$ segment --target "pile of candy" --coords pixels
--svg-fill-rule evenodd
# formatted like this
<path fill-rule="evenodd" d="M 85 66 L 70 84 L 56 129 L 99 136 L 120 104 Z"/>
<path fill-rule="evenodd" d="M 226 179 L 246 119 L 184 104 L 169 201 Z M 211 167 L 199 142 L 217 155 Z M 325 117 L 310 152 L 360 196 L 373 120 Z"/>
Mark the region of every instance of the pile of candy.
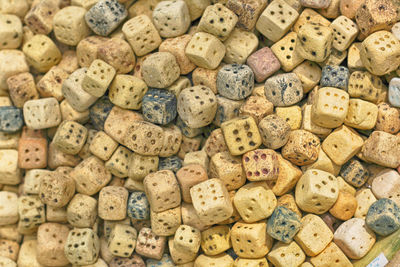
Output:
<path fill-rule="evenodd" d="M 400 0 L 27 0 L 0 0 L 0 267 L 53 267 L 64 266 L 117 267 L 170 266 L 193 267 L 254 267 L 258 266 L 297 267 L 333 267 L 366 266 L 374 259 L 374 265 L 400 266 L 400 195 L 400 17 Z"/>

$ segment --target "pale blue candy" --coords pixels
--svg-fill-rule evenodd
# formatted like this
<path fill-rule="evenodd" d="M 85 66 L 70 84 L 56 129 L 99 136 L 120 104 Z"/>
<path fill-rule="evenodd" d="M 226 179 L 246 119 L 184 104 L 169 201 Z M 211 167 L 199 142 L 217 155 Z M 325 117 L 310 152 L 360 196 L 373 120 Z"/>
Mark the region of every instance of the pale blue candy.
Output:
<path fill-rule="evenodd" d="M 400 78 L 394 78 L 390 81 L 389 86 L 389 92 L 388 94 L 389 102 L 392 106 L 400 108 Z"/>
<path fill-rule="evenodd" d="M 173 262 L 169 255 L 168 254 L 164 254 L 161 260 L 149 259 L 146 260 L 146 267 L 174 267 L 176 266 Z"/>

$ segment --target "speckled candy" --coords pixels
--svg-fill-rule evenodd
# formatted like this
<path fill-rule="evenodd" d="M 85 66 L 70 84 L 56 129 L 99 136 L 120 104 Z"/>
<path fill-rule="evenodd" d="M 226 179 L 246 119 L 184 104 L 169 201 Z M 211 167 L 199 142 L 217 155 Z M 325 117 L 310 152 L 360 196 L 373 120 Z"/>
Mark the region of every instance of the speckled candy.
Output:
<path fill-rule="evenodd" d="M 176 117 L 177 113 L 177 100 L 175 95 L 169 91 L 162 89 L 152 89 L 147 92 L 143 98 L 142 105 L 142 111 L 145 119 L 153 123 L 164 125 L 169 123 Z"/>
<path fill-rule="evenodd" d="M 341 177 L 347 182 L 352 185 L 356 187 L 360 187 L 366 182 L 369 177 L 369 172 L 365 165 L 360 161 L 354 158 L 352 159 L 351 159 L 342 166 L 340 173 Z"/>
<path fill-rule="evenodd" d="M 3 106 L 5 107 L 0 107 L 0 131 L 2 132 L 6 132 L 10 133 L 18 131 L 21 129 L 24 123 L 23 118 L 22 110 L 17 108 L 13 106 Z"/>
<path fill-rule="evenodd" d="M 391 80 L 389 84 L 389 89 L 388 98 L 391 105 L 395 107 L 400 108 L 400 78 L 398 78 L 396 77 Z"/>
<path fill-rule="evenodd" d="M 91 9 L 89 9 L 85 15 L 86 22 L 91 29 L 97 34 L 102 36 L 106 36 L 110 34 L 114 30 L 118 27 L 121 22 L 127 17 L 128 13 L 124 5 L 115 0 L 101 0 L 94 5 Z"/>
<path fill-rule="evenodd" d="M 320 82 L 320 86 L 323 87 L 333 87 L 343 89 L 347 91 L 348 81 L 349 81 L 350 73 L 348 69 L 346 67 L 342 66 L 337 66 L 329 65 L 322 68 L 322 74 Z"/>
<path fill-rule="evenodd" d="M 95 102 L 95 103 L 89 110 L 89 115 L 90 121 L 93 126 L 96 130 L 104 130 L 104 124 L 110 112 L 114 105 L 112 104 L 107 96 L 104 96 Z"/>
<path fill-rule="evenodd" d="M 172 170 L 170 171 L 177 172 L 182 166 L 182 161 L 179 157 L 175 156 L 171 156 L 171 157 L 164 158 L 160 158 L 159 163 L 158 169 L 161 170 Z"/>
<path fill-rule="evenodd" d="M 400 228 L 400 209 L 395 202 L 391 200 L 386 198 L 382 198 L 377 201 L 371 205 L 368 211 L 366 218 L 365 218 L 367 226 L 373 230 L 376 233 L 382 236 L 386 236 L 394 232 Z"/>
<path fill-rule="evenodd" d="M 254 74 L 250 67 L 246 65 L 235 64 L 231 64 L 223 67 L 219 70 L 217 77 L 217 88 L 220 95 L 232 100 L 239 100 L 244 99 L 250 95 L 254 87 Z"/>
<path fill-rule="evenodd" d="M 130 218 L 140 220 L 148 220 L 150 217 L 150 208 L 149 203 L 146 196 L 144 192 L 132 192 L 129 197 L 128 202 L 127 209 L 127 213 Z"/>
<path fill-rule="evenodd" d="M 276 106 L 280 107 L 289 106 L 293 105 L 299 102 L 303 97 L 303 91 L 302 84 L 300 80 L 296 74 L 292 73 L 286 73 L 282 74 L 278 74 L 266 80 L 265 85 L 265 94 L 266 98 Z"/>
<path fill-rule="evenodd" d="M 278 206 L 274 211 L 271 216 L 268 220 L 267 227 L 267 232 L 272 238 L 276 239 L 285 243 L 290 243 L 293 239 L 293 238 L 300 228 L 301 225 L 300 221 L 300 217 L 294 212 L 283 206 Z"/>

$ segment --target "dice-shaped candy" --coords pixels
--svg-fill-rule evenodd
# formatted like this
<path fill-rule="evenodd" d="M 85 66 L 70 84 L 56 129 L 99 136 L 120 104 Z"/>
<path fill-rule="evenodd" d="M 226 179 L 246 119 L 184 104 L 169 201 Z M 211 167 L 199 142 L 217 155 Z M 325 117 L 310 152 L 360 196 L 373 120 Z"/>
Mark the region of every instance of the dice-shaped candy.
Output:
<path fill-rule="evenodd" d="M 108 248 L 113 255 L 123 257 L 130 257 L 133 252 L 135 248 L 136 244 L 137 234 L 137 230 L 131 226 L 123 224 L 119 224 L 117 223 L 112 230 L 108 242 Z"/>
<path fill-rule="evenodd" d="M 355 23 L 349 18 L 344 15 L 342 15 L 338 17 L 331 23 L 330 27 L 333 29 L 333 38 L 332 47 L 338 50 L 339 51 L 345 51 L 353 42 L 357 36 L 358 32 L 358 27 L 356 23 Z"/>
<path fill-rule="evenodd" d="M 381 198 L 370 206 L 367 215 L 365 219 L 367 226 L 371 229 L 376 233 L 382 236 L 386 236 L 394 232 L 400 228 L 400 209 L 394 201 L 390 199 L 386 198 Z"/>
<path fill-rule="evenodd" d="M 172 93 L 163 89 L 150 89 L 144 96 L 142 100 L 142 111 L 145 118 L 152 123 L 164 125 L 170 123 L 176 117 L 177 113 L 177 101 L 176 96 Z"/>
<path fill-rule="evenodd" d="M 266 98 L 276 106 L 290 106 L 295 104 L 299 102 L 303 97 L 303 91 L 302 84 L 300 80 L 296 74 L 292 73 L 286 73 L 284 74 L 279 74 L 272 77 L 266 80 L 265 85 L 265 94 Z"/>
<path fill-rule="evenodd" d="M 147 56 L 143 62 L 141 72 L 144 80 L 149 87 L 161 88 L 165 88 L 169 86 L 179 78 L 180 73 L 180 69 L 175 57 L 172 53 L 166 52 L 158 52 Z"/>
<path fill-rule="evenodd" d="M 28 72 L 23 72 L 18 74 L 10 76 L 7 80 L 7 84 L 9 91 L 10 97 L 14 105 L 21 109 L 26 101 L 39 98 L 39 95 L 37 91 L 33 75 Z"/>
<path fill-rule="evenodd" d="M 18 220 L 18 197 L 16 193 L 4 191 L 0 191 L 0 199 L 3 208 L 0 211 L 0 225 L 7 225 L 16 223 Z"/>
<path fill-rule="evenodd" d="M 392 107 L 388 104 L 384 102 L 378 104 L 378 116 L 375 129 L 380 131 L 384 131 L 388 133 L 394 134 L 400 130 L 400 109 L 393 107 Z"/>
<path fill-rule="evenodd" d="M 191 22 L 188 7 L 185 1 L 181 0 L 176 1 L 162 1 L 157 5 L 152 13 L 153 21 L 155 26 L 159 32 L 162 37 L 167 38 L 176 37 L 181 35 L 185 33 L 189 27 Z"/>
<path fill-rule="evenodd" d="M 256 25 L 256 29 L 271 41 L 275 42 L 281 39 L 290 29 L 297 19 L 299 13 L 284 0 L 273 0 L 267 7 L 260 16 L 258 20 Z"/>
<path fill-rule="evenodd" d="M 222 96 L 232 100 L 240 100 L 244 99 L 250 95 L 254 87 L 254 74 L 252 70 L 247 65 L 237 64 L 231 64 L 223 67 L 219 70 L 217 78 L 217 85 L 218 93 Z"/>
<path fill-rule="evenodd" d="M 367 101 L 364 101 L 360 99 L 350 99 L 349 104 L 348 111 L 344 123 L 349 126 L 357 129 L 366 130 L 372 129 L 376 124 L 378 116 L 378 106 L 374 104 Z"/>
<path fill-rule="evenodd" d="M 65 265 L 70 263 L 64 254 L 64 248 L 67 237 L 69 232 L 69 228 L 65 225 L 60 224 L 56 223 L 44 223 L 39 226 L 37 234 L 36 257 L 37 261 L 41 264 L 37 266 L 47 265 L 48 266 L 60 266 Z"/>
<path fill-rule="evenodd" d="M 389 84 L 388 97 L 388 99 L 390 104 L 395 107 L 400 108 L 400 78 L 394 78 L 392 79 L 391 80 Z"/>
<path fill-rule="evenodd" d="M 150 228 L 143 227 L 139 232 L 136 245 L 135 251 L 140 255 L 144 256 L 148 258 L 160 260 L 161 259 L 164 252 L 165 247 L 166 243 L 166 237 L 162 236 L 158 236 L 154 234 Z"/>
<path fill-rule="evenodd" d="M 197 253 L 200 247 L 201 239 L 201 234 L 199 230 L 193 227 L 186 225 L 181 225 L 177 230 L 176 232 L 173 240 L 175 249 L 182 251 L 182 252 Z"/>
<path fill-rule="evenodd" d="M 196 65 L 202 68 L 209 69 L 216 69 L 221 62 L 225 55 L 226 49 L 224 45 L 218 38 L 211 34 L 204 32 L 196 32 L 192 37 L 186 48 L 185 52 L 187 57 Z"/>
<path fill-rule="evenodd" d="M 360 187 L 366 182 L 369 177 L 369 171 L 366 165 L 361 161 L 354 158 L 348 161 L 341 167 L 340 174 L 343 179 L 348 183 L 356 187 Z"/>
<path fill-rule="evenodd" d="M 198 128 L 203 127 L 211 123 L 216 113 L 217 109 L 217 99 L 214 93 L 208 87 L 204 86 L 194 86 L 182 90 L 178 98 L 177 105 L 177 111 L 179 116 L 186 125 L 192 128 Z"/>
<path fill-rule="evenodd" d="M 158 170 L 170 170 L 176 173 L 182 166 L 182 161 L 179 157 L 175 156 L 170 156 L 172 157 L 160 158 L 159 163 Z"/>
<path fill-rule="evenodd" d="M 150 216 L 150 206 L 146 196 L 144 192 L 132 192 L 129 197 L 127 207 L 127 214 L 130 218 L 140 220 L 148 220 Z"/>
<path fill-rule="evenodd" d="M 246 64 L 251 68 L 254 73 L 255 79 L 258 82 L 263 82 L 267 78 L 280 69 L 281 65 L 278 59 L 269 47 L 265 47 L 259 50 L 258 50 L 252 54 L 247 58 Z"/>
<path fill-rule="evenodd" d="M 291 210 L 287 208 L 282 206 L 278 206 L 274 211 L 271 216 L 268 220 L 267 227 L 267 232 L 272 238 L 276 239 L 285 243 L 290 243 L 300 227 L 300 217 L 296 213 Z"/>
<path fill-rule="evenodd" d="M 68 154 L 74 155 L 79 153 L 85 143 L 87 136 L 87 128 L 82 125 L 76 122 L 72 121 L 63 121 L 60 125 L 53 139 L 53 144 L 61 151 Z"/>
<path fill-rule="evenodd" d="M 272 214 L 277 202 L 274 194 L 265 181 L 257 182 L 249 183 L 240 188 L 236 193 L 233 200 L 234 205 L 238 212 L 245 222 L 250 223 L 259 221 L 268 217 Z"/>
<path fill-rule="evenodd" d="M 270 180 L 275 180 L 278 176 L 279 169 L 279 165 L 276 154 L 273 150 L 265 149 L 259 149 L 251 151 L 244 154 L 242 160 L 247 179 L 251 181 Z"/>
<path fill-rule="evenodd" d="M 228 39 L 224 43 L 226 47 L 226 53 L 223 61 L 230 64 L 235 63 L 240 64 L 244 64 L 249 55 L 257 49 L 259 42 L 257 36 L 253 33 L 237 28 L 232 31 L 232 32 Z"/>
<path fill-rule="evenodd" d="M 312 121 L 317 125 L 322 127 L 331 128 L 335 128 L 340 126 L 344 121 L 346 117 L 348 111 L 349 101 L 349 95 L 345 91 L 331 87 L 325 87 L 318 90 L 317 95 L 315 101 L 312 106 L 311 117 Z"/>
<path fill-rule="evenodd" d="M 289 134 L 291 129 L 288 123 L 277 115 L 273 114 L 274 115 L 269 115 L 263 118 L 259 123 L 259 129 L 262 139 L 264 146 L 271 149 L 277 149 L 285 145 L 289 138 Z"/>
<path fill-rule="evenodd" d="M 209 173 L 210 177 L 216 177 L 223 181 L 228 190 L 232 190 L 237 189 L 244 185 L 246 181 L 246 176 L 244 172 L 240 157 L 236 157 L 231 155 L 228 150 L 214 154 L 210 161 L 209 169 Z"/>
<path fill-rule="evenodd" d="M 192 202 L 190 194 L 190 188 L 195 185 L 208 179 L 208 176 L 206 171 L 204 167 L 199 164 L 189 164 L 180 169 L 176 174 L 177 179 L 180 185 L 182 196 L 183 201 L 190 203 Z"/>
<path fill-rule="evenodd" d="M 146 83 L 142 80 L 136 77 L 129 75 L 117 74 L 114 79 L 110 86 L 109 91 L 109 97 L 111 102 L 116 105 L 122 108 L 139 110 L 141 106 L 143 97 L 146 93 L 148 89 Z"/>
<path fill-rule="evenodd" d="M 255 121 L 252 117 L 248 116 L 245 116 L 237 118 L 222 123 L 221 127 L 225 138 L 226 143 L 232 155 L 240 155 L 255 149 L 261 145 L 262 141 L 257 125 Z"/>
<path fill-rule="evenodd" d="M 41 129 L 53 127 L 58 125 L 61 121 L 61 114 L 58 102 L 55 98 L 43 98 L 36 100 L 30 100 L 25 103 L 23 111 L 24 115 L 25 122 L 28 127 L 34 129 Z"/>
<path fill-rule="evenodd" d="M 98 158 L 94 156 L 90 156 L 77 165 L 72 171 L 69 175 L 75 180 L 76 186 L 76 191 L 83 194 L 92 195 L 100 191 L 111 179 L 111 174 L 106 170 L 104 166 L 104 162 Z"/>
<path fill-rule="evenodd" d="M 128 196 L 128 191 L 124 187 L 116 186 L 107 186 L 102 188 L 99 194 L 98 207 L 98 216 L 104 220 L 121 220 L 125 219 L 126 215 L 127 204 Z"/>
<path fill-rule="evenodd" d="M 228 99 L 219 95 L 217 95 L 217 101 L 218 105 L 213 124 L 217 126 L 221 126 L 222 123 L 229 120 L 236 118 L 239 114 L 240 109 L 243 103 L 243 101 L 237 101 Z"/>
<path fill-rule="evenodd" d="M 332 132 L 323 142 L 321 147 L 324 151 L 334 163 L 338 165 L 342 165 L 352 158 L 352 157 L 358 153 L 363 145 L 363 140 L 360 135 L 351 128 L 347 127 L 343 125 Z"/>
<path fill-rule="evenodd" d="M 101 97 L 105 92 L 112 81 L 114 77 L 116 72 L 114 68 L 110 65 L 99 59 L 97 59 L 92 62 L 90 66 L 87 70 L 85 75 L 83 78 L 81 85 L 84 90 L 88 93 L 96 97 Z"/>
<path fill-rule="evenodd" d="M 290 133 L 289 138 L 287 143 L 282 149 L 282 156 L 290 161 L 295 164 L 301 166 L 311 164 L 317 160 L 320 148 L 320 143 L 319 138 L 315 135 L 305 130 L 295 130 Z"/>
<path fill-rule="evenodd" d="M 0 107 L 0 131 L 8 133 L 13 133 L 18 131 L 22 128 L 23 124 L 23 117 L 22 110 L 13 106 L 2 106 L 4 107 Z"/>
<path fill-rule="evenodd" d="M 169 209 L 161 212 L 155 212 L 151 210 L 150 212 L 151 224 L 151 228 L 153 232 L 157 235 L 162 236 L 169 236 L 173 235 L 181 224 L 181 211 L 180 207 L 176 207 L 176 208 Z"/>
<path fill-rule="evenodd" d="M 257 223 L 247 224 L 249 223 L 238 222 L 233 225 L 231 232 L 231 236 L 232 246 L 234 251 L 239 257 L 246 258 L 250 258 L 254 259 L 264 257 L 270 250 L 272 246 L 273 240 L 267 233 L 266 235 L 267 226 L 266 222 L 262 221 Z"/>
<path fill-rule="evenodd" d="M 365 160 L 387 167 L 392 168 L 397 168 L 400 164 L 400 145 L 399 147 L 400 140 L 400 136 L 396 136 L 382 131 L 374 131 L 365 142 L 363 146 L 361 151 Z"/>
<path fill-rule="evenodd" d="M 68 261 L 78 265 L 86 265 L 93 264 L 97 259 L 99 255 L 100 245 L 99 239 L 96 233 L 92 229 L 88 228 L 75 228 L 69 232 L 67 239 L 65 243 L 65 256 L 67 257 Z"/>
<path fill-rule="evenodd" d="M 321 214 L 327 211 L 331 208 L 338 198 L 339 190 L 337 179 L 331 174 L 327 172 L 315 169 L 308 169 L 299 180 L 296 186 L 295 194 L 296 198 L 296 202 L 299 207 L 304 211 L 311 212 L 317 214 Z"/>
<path fill-rule="evenodd" d="M 27 59 L 27 62 L 37 70 L 40 72 L 47 72 L 50 68 L 58 63 L 61 59 L 61 52 L 52 40 L 48 37 L 41 34 L 39 34 L 34 36 L 23 45 L 23 51 Z"/>
<path fill-rule="evenodd" d="M 143 56 L 147 54 L 157 48 L 162 42 L 161 38 L 150 17 L 143 14 L 134 17 L 127 21 L 122 27 L 122 31 L 126 39 L 129 43 L 137 56 Z"/>
<path fill-rule="evenodd" d="M 108 35 L 119 26 L 120 23 L 127 17 L 128 13 L 124 5 L 115 0 L 101 0 L 88 10 L 85 15 L 85 19 L 87 24 L 92 30 L 94 32 L 99 35 L 104 36 Z"/>
<path fill-rule="evenodd" d="M 301 225 L 300 229 L 294 238 L 297 244 L 299 244 L 307 256 L 315 256 L 325 249 L 326 246 L 331 242 L 333 238 L 333 234 L 329 227 L 325 223 L 319 216 L 312 214 L 308 214 L 301 219 Z"/>
<path fill-rule="evenodd" d="M 217 223 L 222 221 L 228 218 L 232 215 L 233 211 L 232 204 L 230 200 L 229 194 L 225 186 L 221 180 L 214 178 L 200 183 L 194 186 L 190 190 L 190 192 L 194 207 L 198 215 L 200 220 L 204 223 L 209 225 Z"/>
<path fill-rule="evenodd" d="M 82 112 L 87 110 L 97 99 L 97 97 L 93 96 L 87 92 L 82 88 L 82 82 L 87 72 L 87 68 L 80 68 L 75 71 L 71 74 L 70 74 L 68 78 L 63 81 L 62 88 L 62 93 L 65 98 L 73 109 Z"/>
<path fill-rule="evenodd" d="M 295 264 L 295 266 L 308 267 L 312 265 L 304 265 L 304 261 L 306 257 L 304 253 L 300 247 L 296 242 L 291 242 L 288 244 L 282 243 L 284 242 L 279 242 L 273 247 L 271 251 L 268 255 L 268 259 L 274 266 L 278 266 L 282 267 L 284 266 L 288 266 L 291 264 Z"/>
<path fill-rule="evenodd" d="M 158 155 L 162 148 L 164 136 L 163 129 L 160 127 L 151 123 L 143 121 L 133 121 L 130 126 L 125 136 L 123 143 L 130 149 L 137 153 L 144 155 Z"/>
<path fill-rule="evenodd" d="M 68 221 L 72 226 L 77 227 L 83 228 L 88 227 L 88 228 L 93 226 L 97 218 L 97 201 L 95 198 L 88 196 L 84 194 L 78 194 L 73 197 L 68 205 L 67 210 L 67 217 Z"/>
<path fill-rule="evenodd" d="M 348 220 L 340 225 L 334 234 L 334 242 L 349 258 L 354 259 L 359 259 L 366 255 L 375 243 L 376 239 L 374 232 L 368 228 L 364 220 L 359 218 L 353 218 Z"/>
<path fill-rule="evenodd" d="M 304 58 L 313 61 L 317 62 L 321 62 L 325 60 L 330 54 L 332 45 L 333 35 L 333 31 L 330 27 L 324 26 L 320 24 L 314 23 L 307 23 L 300 28 L 298 33 L 298 37 L 297 43 L 299 54 Z"/>
<path fill-rule="evenodd" d="M 235 26 L 238 20 L 237 15 L 229 9 L 223 5 L 218 3 L 218 4 L 208 6 L 205 10 L 201 19 L 198 26 L 198 31 L 205 32 L 212 34 L 217 37 L 221 40 L 225 40 L 229 35 Z"/>
<path fill-rule="evenodd" d="M 374 1 L 368 0 L 360 4 L 355 14 L 355 19 L 363 35 L 366 36 L 370 35 L 370 34 L 379 30 L 389 30 L 392 25 L 397 21 L 397 16 L 398 16 L 396 11 L 395 2 L 380 0 Z"/>
<path fill-rule="evenodd" d="M 53 19 L 54 33 L 56 38 L 61 42 L 68 45 L 75 46 L 91 32 L 85 21 L 85 17 L 86 9 L 82 7 L 74 6 L 69 6 L 64 8 L 57 12 Z"/>
<path fill-rule="evenodd" d="M 181 202 L 181 197 L 179 185 L 176 178 L 174 173 L 169 170 L 164 170 L 148 174 L 143 181 L 145 191 L 152 210 L 156 212 L 161 212 L 179 206 Z"/>
<path fill-rule="evenodd" d="M 18 211 L 19 217 L 18 228 L 18 232 L 26 234 L 35 232 L 39 225 L 40 225 L 46 221 L 45 212 L 45 207 L 38 196 L 32 195 L 34 196 L 23 196 L 18 199 Z"/>
<path fill-rule="evenodd" d="M 397 69 L 400 64 L 400 42 L 391 32 L 385 31 L 379 31 L 371 34 L 362 42 L 360 54 L 362 63 L 368 71 L 375 75 L 384 75 L 389 73 Z"/>
<path fill-rule="evenodd" d="M 71 177 L 59 172 L 50 172 L 41 177 L 41 180 L 39 188 L 39 194 L 41 201 L 49 206 L 55 207 L 57 208 L 65 206 L 70 201 L 73 196 L 75 192 L 75 181 Z"/>
<path fill-rule="evenodd" d="M 90 121 L 94 128 L 94 129 L 99 130 L 104 130 L 104 126 L 105 122 L 113 107 L 113 105 L 110 101 L 108 97 L 103 97 L 99 99 L 90 107 L 89 112 Z"/>
<path fill-rule="evenodd" d="M 322 74 L 320 82 L 320 86 L 323 87 L 333 87 L 342 89 L 346 91 L 347 91 L 347 88 L 350 74 L 348 69 L 346 67 L 342 66 L 338 66 L 326 65 L 322 70 Z"/>
<path fill-rule="evenodd" d="M 0 20 L 0 35 L 2 39 L 2 41 L 0 44 L 0 48 L 3 49 L 15 49 L 19 47 L 21 43 L 23 35 L 22 28 L 22 24 L 20 20 L 17 16 L 10 14 L 3 14 L 2 18 Z"/>

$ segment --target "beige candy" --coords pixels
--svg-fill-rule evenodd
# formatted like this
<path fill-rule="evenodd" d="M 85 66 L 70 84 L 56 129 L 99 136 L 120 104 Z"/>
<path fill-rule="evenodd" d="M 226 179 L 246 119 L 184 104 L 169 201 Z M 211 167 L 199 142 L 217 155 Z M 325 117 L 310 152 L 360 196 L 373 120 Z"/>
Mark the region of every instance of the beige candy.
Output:
<path fill-rule="evenodd" d="M 312 214 L 308 214 L 302 218 L 301 225 L 300 229 L 294 238 L 296 242 L 303 250 L 307 256 L 316 256 L 325 249 L 327 245 L 331 242 L 333 238 L 333 234 L 329 227 L 325 223 L 321 218 L 316 215 Z"/>
<path fill-rule="evenodd" d="M 256 35 L 250 32 L 237 28 L 235 28 L 230 35 L 227 40 L 225 40 L 224 44 L 226 48 L 226 53 L 224 58 L 224 62 L 230 64 L 235 63 L 240 64 L 244 64 L 249 56 L 258 48 L 259 41 Z"/>
<path fill-rule="evenodd" d="M 333 262 L 335 265 L 333 266 L 352 267 L 353 265 L 340 248 L 333 242 L 331 242 L 320 254 L 316 256 L 311 258 L 310 261 L 314 266 L 330 266 Z"/>
<path fill-rule="evenodd" d="M 350 159 L 359 152 L 364 142 L 363 140 L 354 130 L 344 125 L 334 130 L 322 143 L 322 148 L 324 151 L 334 163 L 338 165 L 342 165 Z"/>
<path fill-rule="evenodd" d="M 313 169 L 308 169 L 303 175 L 297 183 L 295 192 L 296 198 L 296 202 L 302 210 L 313 213 L 317 214 L 321 214 L 325 212 L 333 206 L 336 201 L 338 197 L 339 191 L 337 180 L 333 175 L 324 171 Z"/>
<path fill-rule="evenodd" d="M 217 255 L 227 250 L 231 247 L 230 234 L 230 230 L 229 226 L 219 225 L 208 229 L 201 232 L 201 247 L 205 254 L 210 256 Z"/>
<path fill-rule="evenodd" d="M 365 219 L 366 216 L 370 206 L 377 200 L 373 193 L 372 193 L 371 189 L 366 188 L 362 188 L 356 193 L 357 207 L 356 211 L 355 212 L 354 217 L 357 218 Z"/>
<path fill-rule="evenodd" d="M 338 89 L 330 87 L 326 87 L 319 89 L 314 103 L 312 104 L 311 118 L 314 123 L 322 127 L 331 128 L 335 128 L 340 126 L 344 122 L 346 115 L 348 111 L 349 101 L 349 95 L 345 91 Z"/>
<path fill-rule="evenodd" d="M 265 221 L 259 221 L 261 222 L 251 224 L 240 222 L 235 223 L 232 228 L 231 233 L 232 246 L 234 251 L 239 257 L 248 258 L 259 258 L 263 257 L 270 251 L 272 246 L 273 240 L 266 232 L 266 228 L 267 226 Z M 248 244 L 251 243 L 251 246 Z"/>
<path fill-rule="evenodd" d="M 348 112 L 345 119 L 344 123 L 349 126 L 354 128 L 363 130 L 372 129 L 375 125 L 377 120 L 378 114 L 378 108 L 375 104 L 359 99 L 350 99 L 349 104 Z"/>
<path fill-rule="evenodd" d="M 233 213 L 233 209 L 228 192 L 225 186 L 221 180 L 213 178 L 193 186 L 190 190 L 193 205 L 201 221 L 206 224 L 214 224 L 222 221 L 230 217 Z"/>
<path fill-rule="evenodd" d="M 148 86 L 152 87 L 161 88 L 165 88 L 171 85 L 175 81 L 179 78 L 180 70 L 179 66 L 174 55 L 168 52 L 157 52 L 147 57 L 143 62 L 142 66 L 142 70 L 143 79 Z"/>
<path fill-rule="evenodd" d="M 225 55 L 226 49 L 223 43 L 217 38 L 211 34 L 203 32 L 196 32 L 192 37 L 186 48 L 185 52 L 187 57 L 196 65 L 202 68 L 209 69 L 216 69 L 224 57 Z"/>
<path fill-rule="evenodd" d="M 143 56 L 156 49 L 160 45 L 162 41 L 160 36 L 158 32 L 150 18 L 152 16 L 148 16 L 139 13 L 139 15 L 129 20 L 123 24 L 122 31 L 126 39 L 129 43 L 137 56 Z M 131 6 L 134 7 L 135 5 Z"/>
<path fill-rule="evenodd" d="M 225 40 L 229 35 L 235 26 L 239 18 L 232 11 L 221 4 L 214 4 L 216 5 L 211 5 L 206 8 L 201 18 L 198 26 L 197 31 L 202 32 L 206 32 L 212 34 L 217 37 L 221 40 Z"/>
<path fill-rule="evenodd" d="M 300 246 L 293 241 L 288 244 L 286 244 L 282 242 L 278 242 L 272 249 L 268 255 L 268 260 L 272 263 L 277 267 L 294 266 L 298 266 L 304 262 L 306 257 Z"/>
<path fill-rule="evenodd" d="M 236 193 L 234 199 L 234 203 L 235 207 L 245 222 L 249 223 L 256 222 L 260 220 L 264 219 L 270 216 L 275 208 L 277 203 L 275 196 L 272 191 L 265 182 L 254 182 L 246 185 L 240 188 Z"/>
<path fill-rule="evenodd" d="M 271 49 L 280 62 L 283 70 L 287 72 L 291 71 L 297 66 L 304 61 L 304 57 L 300 54 L 299 50 L 297 34 L 296 32 L 291 32 L 271 46 Z"/>
<path fill-rule="evenodd" d="M 372 162 L 385 167 L 395 168 L 400 165 L 400 136 L 396 136 L 382 131 L 374 131 L 365 142 L 363 147 L 361 151 L 365 160 Z"/>
<path fill-rule="evenodd" d="M 275 42 L 281 39 L 290 29 L 297 19 L 298 15 L 298 12 L 283 0 L 273 0 L 267 7 L 260 16 L 258 20 L 256 25 L 256 29 L 271 41 Z"/>
<path fill-rule="evenodd" d="M 389 73 L 395 70 L 399 67 L 400 63 L 400 42 L 391 32 L 385 31 L 379 31 L 371 34 L 362 42 L 361 51 L 360 53 L 362 62 L 368 71 L 375 75 L 384 75 Z M 386 45 L 390 45 L 390 48 L 387 48 Z"/>
<path fill-rule="evenodd" d="M 374 232 L 367 227 L 364 220 L 359 218 L 353 218 L 341 224 L 335 232 L 334 237 L 334 242 L 349 258 L 354 259 L 359 259 L 366 255 L 371 248 L 374 244 L 376 239 Z"/>

